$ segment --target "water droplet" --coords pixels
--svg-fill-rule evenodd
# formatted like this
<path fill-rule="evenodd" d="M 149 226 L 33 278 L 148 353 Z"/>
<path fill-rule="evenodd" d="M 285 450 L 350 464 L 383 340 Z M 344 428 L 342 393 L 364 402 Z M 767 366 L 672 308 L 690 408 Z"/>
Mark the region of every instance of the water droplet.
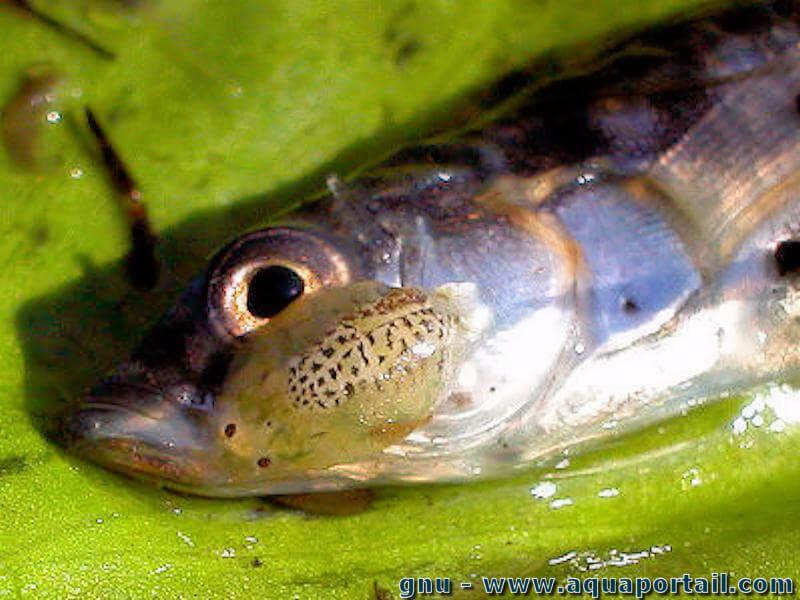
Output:
<path fill-rule="evenodd" d="M 537 485 L 530 489 L 530 494 L 534 497 L 538 499 L 546 499 L 551 497 L 556 493 L 557 489 L 556 484 L 550 481 L 544 481 L 537 484 Z"/>
<path fill-rule="evenodd" d="M 245 537 L 245 541 L 250 544 L 257 544 L 258 542 L 258 538 L 254 536 L 250 535 L 252 536 L 247 536 Z"/>
<path fill-rule="evenodd" d="M 481 546 L 479 545 L 474 545 L 471 552 L 469 558 L 473 560 L 480 560 L 481 558 L 480 549 L 481 551 Z"/>
<path fill-rule="evenodd" d="M 687 489 L 691 487 L 697 487 L 703 483 L 700 470 L 698 467 L 693 467 L 685 471 L 682 475 L 682 488 Z"/>
<path fill-rule="evenodd" d="M 178 530 L 177 535 L 184 543 L 191 547 L 194 547 L 194 544 L 190 537 L 186 534 Z"/>
<path fill-rule="evenodd" d="M 604 488 L 598 492 L 598 496 L 602 498 L 610 498 L 614 497 L 619 496 L 620 492 L 618 488 Z"/>
<path fill-rule="evenodd" d="M 223 558 L 235 558 L 236 556 L 236 552 L 234 548 L 225 548 L 220 552 L 220 556 Z"/>
<path fill-rule="evenodd" d="M 565 507 L 570 506 L 574 504 L 572 498 L 567 497 L 565 498 L 561 498 L 553 500 L 550 504 L 551 508 L 555 510 Z"/>
<path fill-rule="evenodd" d="M 570 466 L 570 462 L 568 458 L 564 458 L 555 465 L 554 464 L 554 468 L 558 470 L 562 470 L 567 468 Z"/>
<path fill-rule="evenodd" d="M 163 564 L 165 565 L 160 566 L 152 571 L 151 572 L 150 574 L 159 574 L 164 572 L 173 567 L 170 563 Z"/>
<path fill-rule="evenodd" d="M 585 351 L 585 345 L 581 342 L 579 342 L 574 345 L 574 352 L 578 355 L 582 355 Z"/>
<path fill-rule="evenodd" d="M 78 167 L 74 167 L 70 169 L 69 173 L 71 178 L 76 179 L 80 179 L 83 175 L 84 173 L 82 169 Z"/>
<path fill-rule="evenodd" d="M 575 551 L 570 551 L 562 555 L 548 560 L 549 565 L 553 566 L 564 563 L 573 559 L 578 555 Z"/>
<path fill-rule="evenodd" d="M 785 431 L 786 427 L 785 422 L 780 419 L 777 419 L 771 423 L 769 427 L 769 431 L 776 433 L 781 433 Z"/>
<path fill-rule="evenodd" d="M 46 121 L 51 124 L 59 123 L 62 119 L 62 116 L 60 112 L 56 111 L 49 111 L 46 116 Z"/>

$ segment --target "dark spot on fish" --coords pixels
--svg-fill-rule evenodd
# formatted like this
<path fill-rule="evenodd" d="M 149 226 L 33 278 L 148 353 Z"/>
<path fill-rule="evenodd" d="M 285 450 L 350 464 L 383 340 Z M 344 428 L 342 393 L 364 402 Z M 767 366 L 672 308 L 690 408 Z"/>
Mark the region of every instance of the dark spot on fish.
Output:
<path fill-rule="evenodd" d="M 268 420 L 269 421 L 266 421 L 265 425 L 268 429 L 269 428 L 272 426 L 272 422 Z"/>
<path fill-rule="evenodd" d="M 353 384 L 349 382 L 345 384 L 344 389 L 344 393 L 347 395 L 352 395 L 355 391 Z"/>
<path fill-rule="evenodd" d="M 337 338 L 337 342 L 342 345 L 346 343 L 347 339 L 345 336 L 339 335 Z"/>
<path fill-rule="evenodd" d="M 365 352 L 364 347 L 362 343 L 359 343 L 357 347 L 358 350 L 364 362 L 364 364 L 369 365 L 369 360 Z"/>
<path fill-rule="evenodd" d="M 327 347 L 322 349 L 322 353 L 326 358 L 330 358 L 334 353 L 334 352 L 333 348 Z"/>
<path fill-rule="evenodd" d="M 636 301 L 629 297 L 623 297 L 621 304 L 622 308 L 625 313 L 632 314 L 638 312 L 640 307 Z"/>
<path fill-rule="evenodd" d="M 492 393 L 496 392 L 496 387 L 493 386 L 489 388 L 489 392 Z"/>
<path fill-rule="evenodd" d="M 358 366 L 354 365 L 351 368 L 351 374 L 354 376 L 358 376 L 359 372 Z"/>
<path fill-rule="evenodd" d="M 259 468 L 266 468 L 270 466 L 271 464 L 271 460 L 270 458 L 265 456 L 258 459 L 257 464 Z"/>
<path fill-rule="evenodd" d="M 800 271 L 800 240 L 795 240 L 791 239 L 779 242 L 776 247 L 774 253 L 774 257 L 779 274 L 782 276 L 789 274 L 794 274 Z"/>
<path fill-rule="evenodd" d="M 336 369 L 332 368 L 329 369 L 329 374 L 331 378 L 331 379 L 336 380 L 338 376 Z"/>
<path fill-rule="evenodd" d="M 314 362 L 313 364 L 312 362 L 312 371 L 313 373 L 317 373 L 322 367 L 322 364 Z"/>
<path fill-rule="evenodd" d="M 0 458 L 0 476 L 18 474 L 26 470 L 29 466 L 26 458 L 22 455 L 10 455 Z"/>
<path fill-rule="evenodd" d="M 231 438 L 235 435 L 237 427 L 234 423 L 231 423 L 226 425 L 224 430 L 224 434 L 227 438 Z"/>

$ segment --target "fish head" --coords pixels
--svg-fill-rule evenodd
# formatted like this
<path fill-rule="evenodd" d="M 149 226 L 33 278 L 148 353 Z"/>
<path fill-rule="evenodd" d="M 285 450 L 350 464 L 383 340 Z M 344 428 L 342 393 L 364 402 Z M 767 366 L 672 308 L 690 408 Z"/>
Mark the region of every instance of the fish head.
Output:
<path fill-rule="evenodd" d="M 365 277 L 358 258 L 324 234 L 309 228 L 276 227 L 245 234 L 220 251 L 170 310 L 151 329 L 131 356 L 66 412 L 60 428 L 67 449 L 111 469 L 181 491 L 210 496 L 232 496 L 309 491 L 353 486 L 338 475 L 343 465 L 366 462 L 379 466 L 381 453 L 428 421 L 437 403 L 448 393 L 455 368 L 475 330 L 469 319 L 478 302 L 472 284 L 448 284 L 428 291 L 414 287 L 391 287 Z"/>

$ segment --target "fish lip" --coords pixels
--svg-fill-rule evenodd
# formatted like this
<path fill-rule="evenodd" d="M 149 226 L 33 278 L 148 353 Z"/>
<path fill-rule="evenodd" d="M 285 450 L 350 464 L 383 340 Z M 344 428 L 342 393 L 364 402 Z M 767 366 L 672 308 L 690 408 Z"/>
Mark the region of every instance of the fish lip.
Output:
<path fill-rule="evenodd" d="M 100 383 L 78 403 L 65 410 L 60 417 L 56 435 L 57 441 L 67 452 L 126 475 L 158 482 L 179 482 L 185 484 L 206 481 L 210 474 L 197 429 L 184 408 L 174 403 L 164 392 L 153 386 L 137 382 L 108 380 Z"/>

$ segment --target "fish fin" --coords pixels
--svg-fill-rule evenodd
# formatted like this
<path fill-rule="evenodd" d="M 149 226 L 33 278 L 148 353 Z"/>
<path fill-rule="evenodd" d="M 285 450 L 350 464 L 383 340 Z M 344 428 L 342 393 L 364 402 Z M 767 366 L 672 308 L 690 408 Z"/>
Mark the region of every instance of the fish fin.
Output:
<path fill-rule="evenodd" d="M 270 496 L 269 501 L 282 507 L 300 510 L 310 515 L 333 516 L 346 516 L 362 513 L 370 507 L 375 496 L 374 492 L 368 489 L 354 489 L 330 492 L 308 493 Z"/>

